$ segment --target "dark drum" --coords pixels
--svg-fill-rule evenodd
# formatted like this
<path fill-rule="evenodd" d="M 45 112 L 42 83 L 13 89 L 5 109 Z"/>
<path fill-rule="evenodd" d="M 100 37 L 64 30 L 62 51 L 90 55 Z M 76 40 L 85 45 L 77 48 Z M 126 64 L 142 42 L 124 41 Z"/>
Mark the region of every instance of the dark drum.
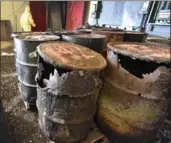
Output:
<path fill-rule="evenodd" d="M 59 39 L 59 37 L 57 36 L 34 33 L 21 33 L 21 34 L 14 36 L 14 48 L 16 60 L 16 67 L 18 83 L 20 94 L 26 106 L 26 108 L 30 108 L 30 105 L 35 105 L 36 100 L 37 96 L 35 77 L 35 76 L 37 72 L 37 58 L 36 56 L 31 58 L 29 55 L 31 53 L 35 51 L 37 46 L 43 42 L 48 41 L 54 41 Z"/>

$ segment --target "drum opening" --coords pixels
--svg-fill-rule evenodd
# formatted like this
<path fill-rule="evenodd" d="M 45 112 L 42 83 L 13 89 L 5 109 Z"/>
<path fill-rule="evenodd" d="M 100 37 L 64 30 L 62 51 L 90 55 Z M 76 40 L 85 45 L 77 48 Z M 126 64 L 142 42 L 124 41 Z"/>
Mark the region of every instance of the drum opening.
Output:
<path fill-rule="evenodd" d="M 123 68 L 133 75 L 137 77 L 142 79 L 144 74 L 149 74 L 154 72 L 158 67 L 163 66 L 169 68 L 169 64 L 160 63 L 160 64 L 155 62 L 142 60 L 138 59 L 135 59 L 129 56 L 126 56 L 119 54 L 118 55 L 119 62 Z"/>
<path fill-rule="evenodd" d="M 39 62 L 38 73 L 37 82 L 41 88 L 47 87 L 46 86 L 43 81 L 43 79 L 48 79 L 50 78 L 50 74 L 54 75 L 55 68 L 57 71 L 59 76 L 60 76 L 65 73 L 70 72 L 72 71 L 64 68 L 58 67 L 60 66 L 55 66 L 44 61 L 42 57 L 39 56 L 39 60 L 38 58 Z"/>

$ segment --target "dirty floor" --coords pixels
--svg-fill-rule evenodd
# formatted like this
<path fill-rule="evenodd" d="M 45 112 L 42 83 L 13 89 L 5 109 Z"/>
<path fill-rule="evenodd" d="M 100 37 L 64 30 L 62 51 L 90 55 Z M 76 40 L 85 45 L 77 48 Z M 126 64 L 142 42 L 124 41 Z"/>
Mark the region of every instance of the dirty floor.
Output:
<path fill-rule="evenodd" d="M 41 135 L 38 126 L 37 116 L 37 112 L 35 111 L 26 111 L 23 103 L 19 95 L 18 87 L 17 86 L 16 74 L 15 63 L 15 59 L 13 51 L 13 47 L 8 43 L 6 44 L 10 45 L 5 47 L 7 48 L 1 48 L 1 95 L 8 125 L 10 134 L 12 141 L 12 143 L 50 143 L 50 141 Z"/>

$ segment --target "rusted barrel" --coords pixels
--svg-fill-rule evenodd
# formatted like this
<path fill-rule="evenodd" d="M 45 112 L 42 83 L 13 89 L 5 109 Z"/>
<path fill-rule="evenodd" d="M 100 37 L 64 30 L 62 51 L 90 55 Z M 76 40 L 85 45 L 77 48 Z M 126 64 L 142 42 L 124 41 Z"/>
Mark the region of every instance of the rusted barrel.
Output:
<path fill-rule="evenodd" d="M 20 94 L 25 104 L 27 109 L 29 109 L 31 105 L 35 105 L 37 96 L 36 87 L 35 76 L 37 72 L 37 57 L 30 58 L 29 55 L 30 53 L 35 51 L 37 46 L 43 42 L 48 41 L 54 41 L 59 39 L 59 37 L 50 35 L 40 34 L 31 33 L 29 34 L 20 34 L 20 35 L 15 37 L 14 40 L 14 45 L 16 61 L 16 68 L 18 83 Z"/>
<path fill-rule="evenodd" d="M 145 40 L 147 41 L 157 43 L 170 45 L 170 40 L 166 38 L 156 37 L 149 37 Z"/>
<path fill-rule="evenodd" d="M 117 140 L 118 143 L 123 143 L 127 142 L 136 143 L 147 142 L 153 140 L 155 137 L 157 130 L 162 127 L 164 119 L 167 117 L 171 92 L 170 91 L 171 85 L 170 62 L 170 54 L 169 47 L 160 47 L 162 46 L 157 44 L 141 43 L 122 43 L 118 44 L 114 43 L 109 43 L 108 46 L 107 58 L 108 66 L 105 71 L 103 77 L 105 82 L 101 92 L 98 107 L 97 117 L 96 117 L 98 126 L 102 132 L 108 136 L 112 140 Z"/>
<path fill-rule="evenodd" d="M 102 52 L 104 48 L 104 44 L 105 36 L 101 35 L 93 34 L 82 34 L 66 35 L 65 34 L 63 35 L 62 36 L 63 41 L 67 41 L 77 44 L 87 47 L 99 53 L 103 53 Z"/>
<path fill-rule="evenodd" d="M 143 32 L 131 31 L 128 31 L 124 32 L 124 42 L 144 42 L 146 39 L 148 34 Z"/>
<path fill-rule="evenodd" d="M 103 54 L 105 58 L 106 56 L 107 48 L 107 44 L 111 42 L 123 42 L 124 38 L 124 32 L 114 31 L 115 30 L 111 31 L 113 30 L 108 31 L 98 30 L 97 31 L 93 31 L 92 33 L 101 35 L 105 36 L 105 44 Z"/>
<path fill-rule="evenodd" d="M 96 104 L 99 90 L 102 84 L 98 76 L 99 71 L 106 67 L 106 60 L 99 54 L 88 48 L 68 42 L 50 42 L 48 43 L 44 43 L 38 46 L 39 62 L 38 70 L 36 78 L 37 84 L 37 91 L 38 95 L 37 100 L 37 105 L 39 117 L 39 125 L 42 132 L 49 138 L 54 141 L 61 142 L 78 142 L 85 138 L 88 134 L 91 127 L 93 123 L 93 116 L 96 110 Z"/>

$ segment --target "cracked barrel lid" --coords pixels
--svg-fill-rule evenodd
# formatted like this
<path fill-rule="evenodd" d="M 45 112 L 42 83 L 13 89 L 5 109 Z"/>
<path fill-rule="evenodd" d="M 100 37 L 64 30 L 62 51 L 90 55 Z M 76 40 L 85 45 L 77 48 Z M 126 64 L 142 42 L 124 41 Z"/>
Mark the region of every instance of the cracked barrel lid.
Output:
<path fill-rule="evenodd" d="M 170 62 L 170 50 L 169 46 L 161 44 L 147 42 L 139 43 L 134 42 L 130 43 L 131 42 L 115 43 L 111 43 L 113 42 L 109 43 L 108 44 L 108 48 L 113 50 L 115 53 L 120 54 L 127 56 L 129 56 L 133 58 L 134 59 L 138 59 L 142 60 L 155 62 L 158 63 L 164 63 L 169 64 Z"/>
<path fill-rule="evenodd" d="M 105 68 L 107 64 L 106 60 L 98 53 L 88 48 L 69 42 L 47 42 L 39 45 L 37 48 L 39 54 L 44 60 L 45 61 L 51 64 L 58 66 L 60 66 L 67 69 L 84 70 L 85 71 L 99 71 Z"/>

